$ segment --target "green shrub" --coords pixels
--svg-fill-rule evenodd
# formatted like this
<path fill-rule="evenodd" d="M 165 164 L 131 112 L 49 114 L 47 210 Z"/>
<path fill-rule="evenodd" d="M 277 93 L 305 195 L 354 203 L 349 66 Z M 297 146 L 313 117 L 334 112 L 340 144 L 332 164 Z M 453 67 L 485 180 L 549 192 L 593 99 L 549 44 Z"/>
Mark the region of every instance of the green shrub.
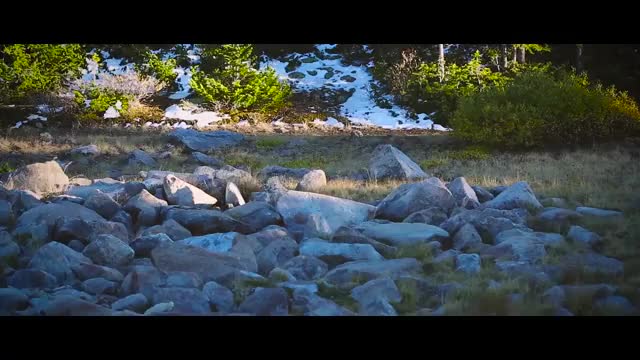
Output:
<path fill-rule="evenodd" d="M 195 93 L 202 97 L 211 104 L 218 104 L 227 109 L 252 109 L 268 111 L 280 109 L 287 105 L 287 101 L 291 93 L 290 85 L 280 81 L 272 68 L 258 70 L 253 66 L 256 62 L 251 45 L 229 44 L 203 50 L 200 66 L 193 70 L 193 75 L 190 84 Z"/>
<path fill-rule="evenodd" d="M 636 133 L 640 128 L 640 111 L 635 101 L 625 93 L 617 91 L 612 87 L 606 89 L 599 85 L 591 87 L 585 75 L 578 76 L 573 73 L 559 72 L 555 75 L 539 71 L 527 71 L 516 76 L 514 80 L 504 87 L 495 86 L 484 91 L 466 95 L 460 102 L 451 122 L 455 135 L 466 140 L 493 146 L 516 147 L 529 147 L 547 144 L 577 144 L 619 138 Z"/>
<path fill-rule="evenodd" d="M 84 112 L 97 113 L 104 113 L 109 107 L 114 106 L 120 101 L 122 105 L 123 110 L 127 109 L 130 99 L 126 96 L 115 92 L 102 89 L 96 87 L 88 90 L 84 93 L 78 90 L 74 90 L 74 99 L 76 103 Z M 89 108 L 85 106 L 85 100 L 90 100 Z"/>
<path fill-rule="evenodd" d="M 85 63 L 85 52 L 81 45 L 77 44 L 11 44 L 3 47 L 0 51 L 0 100 L 13 101 L 19 101 L 26 97 L 53 92 L 61 88 L 66 79 L 76 77 L 80 74 L 80 69 Z"/>
<path fill-rule="evenodd" d="M 272 149 L 282 145 L 286 143 L 286 140 L 279 138 L 264 138 L 256 140 L 256 147 L 259 149 Z"/>
<path fill-rule="evenodd" d="M 142 64 L 135 64 L 136 71 L 144 76 L 153 76 L 159 81 L 167 86 L 176 86 L 175 82 L 178 74 L 174 72 L 177 66 L 176 59 L 169 59 L 164 61 L 156 54 L 149 52 L 145 53 L 145 62 Z"/>
<path fill-rule="evenodd" d="M 449 158 L 456 160 L 485 160 L 490 157 L 490 153 L 487 148 L 477 146 L 474 146 L 461 150 L 454 151 L 449 154 Z"/>
<path fill-rule="evenodd" d="M 15 168 L 5 161 L 5 162 L 0 163 L 0 173 L 7 173 L 11 172 L 15 170 Z"/>
<path fill-rule="evenodd" d="M 503 74 L 498 72 L 492 72 L 490 68 L 482 65 L 480 52 L 476 51 L 471 61 L 460 67 L 456 63 L 445 65 L 445 78 L 441 81 L 436 62 L 421 64 L 417 72 L 410 78 L 407 93 L 400 101 L 409 104 L 418 104 L 416 112 L 436 113 L 431 117 L 440 124 L 448 124 L 450 117 L 457 107 L 458 99 L 463 96 L 473 94 L 492 86 L 502 87 L 509 79 Z"/>

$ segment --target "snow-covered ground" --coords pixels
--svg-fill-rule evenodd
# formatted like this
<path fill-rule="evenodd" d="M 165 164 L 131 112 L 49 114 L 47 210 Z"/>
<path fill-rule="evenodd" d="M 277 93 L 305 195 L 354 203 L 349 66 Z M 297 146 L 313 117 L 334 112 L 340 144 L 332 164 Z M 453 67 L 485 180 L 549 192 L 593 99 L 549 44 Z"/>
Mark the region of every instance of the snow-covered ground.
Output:
<path fill-rule="evenodd" d="M 374 82 L 369 70 L 374 65 L 370 63 L 362 66 L 352 65 L 343 65 L 342 57 L 326 52 L 336 46 L 331 44 L 322 44 L 315 47 L 328 58 L 337 58 L 330 60 L 317 59 L 312 53 L 302 54 L 294 54 L 302 63 L 299 67 L 290 72 L 286 72 L 287 62 L 272 59 L 262 63 L 260 68 L 273 67 L 281 79 L 289 81 L 294 85 L 297 91 L 313 90 L 325 88 L 349 90 L 354 92 L 341 107 L 341 115 L 346 116 L 353 124 L 371 125 L 389 129 L 409 129 L 416 128 L 442 130 L 446 129 L 430 120 L 427 114 L 418 114 L 418 120 L 409 119 L 407 111 L 395 105 L 390 109 L 384 109 L 378 106 L 372 98 L 369 90 Z M 335 126 L 334 122 L 327 121 L 326 125 Z M 299 78 L 301 73 L 305 77 Z"/>
<path fill-rule="evenodd" d="M 351 91 L 352 95 L 340 106 L 340 115 L 345 117 L 353 124 L 375 126 L 390 129 L 421 129 L 448 130 L 430 120 L 427 114 L 417 114 L 417 119 L 410 118 L 406 110 L 395 105 L 388 109 L 381 108 L 374 101 L 369 90 L 376 83 L 369 72 L 374 63 L 362 65 L 345 65 L 341 55 L 327 53 L 327 50 L 334 48 L 335 44 L 317 44 L 316 49 L 322 53 L 325 60 L 317 58 L 313 53 L 301 54 L 291 54 L 290 58 L 295 57 L 302 62 L 300 66 L 289 72 L 285 71 L 289 62 L 273 59 L 268 59 L 260 63 L 260 68 L 272 67 L 281 79 L 291 82 L 295 92 L 326 89 Z M 164 119 L 184 120 L 173 127 L 191 127 L 185 122 L 194 123 L 199 128 L 219 121 L 229 117 L 218 112 L 184 108 L 175 103 L 165 110 Z M 113 57 L 104 50 L 101 54 L 104 64 L 100 66 L 90 58 L 87 59 L 87 66 L 82 71 L 82 79 L 86 81 L 94 80 L 104 73 L 120 74 L 135 71 L 134 65 Z M 193 93 L 189 84 L 192 74 L 190 68 L 180 66 L 176 68 L 178 90 L 168 95 L 169 99 L 177 101 L 188 98 Z M 33 114 L 15 127 L 19 127 L 29 120 L 46 121 L 46 117 L 42 116 L 59 110 L 42 105 L 38 109 L 38 115 Z M 187 56 L 191 66 L 200 62 L 199 50 L 195 45 L 182 44 L 187 51 Z M 343 123 L 334 118 L 317 118 L 313 123 L 332 127 L 344 127 Z M 104 115 L 105 118 L 115 118 L 121 115 L 111 106 Z M 162 56 L 164 60 L 176 57 L 176 51 L 169 51 Z M 365 51 L 370 51 L 363 45 Z"/>

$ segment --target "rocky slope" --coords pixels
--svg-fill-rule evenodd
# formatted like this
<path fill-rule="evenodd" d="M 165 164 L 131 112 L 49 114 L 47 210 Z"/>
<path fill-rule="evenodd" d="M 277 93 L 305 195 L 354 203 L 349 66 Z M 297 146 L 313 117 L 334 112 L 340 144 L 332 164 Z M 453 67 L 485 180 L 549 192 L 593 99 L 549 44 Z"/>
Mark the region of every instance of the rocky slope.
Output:
<path fill-rule="evenodd" d="M 0 192 L 0 312 L 4 315 L 224 315 L 391 316 L 401 314 L 448 315 L 448 299 L 467 290 L 459 283 L 441 280 L 443 275 L 454 274 L 468 278 L 497 274 L 486 291 L 508 286 L 506 278 L 527 282 L 530 293 L 512 291 L 507 298 L 512 305 L 532 296 L 556 315 L 571 315 L 586 298 L 590 308 L 637 315 L 637 308 L 613 285 L 596 281 L 568 286 L 563 280 L 574 272 L 613 279 L 624 274 L 623 262 L 598 253 L 601 236 L 575 223 L 584 216 L 605 220 L 625 215 L 620 212 L 582 207 L 575 209 L 544 206 L 525 181 L 491 190 L 471 185 L 462 176 L 448 183 L 429 175 L 397 148 L 382 144 L 371 156 L 369 170 L 378 179 L 410 180 L 376 203 L 366 204 L 312 192 L 328 182 L 322 169 L 264 168 L 260 175 L 264 191 L 243 195 L 235 185 L 252 174 L 207 158 L 206 152 L 236 146 L 244 141 L 243 136 L 232 132 L 204 133 L 179 129 L 172 134 L 174 141 L 211 163 L 191 173 L 147 172 L 142 181 L 120 181 L 112 179 L 69 180 L 56 161 L 32 164 L 11 173 Z M 287 190 L 280 182 L 281 177 L 296 178 L 299 184 L 296 190 Z M 132 154 L 132 162 L 149 160 L 142 153 Z M 540 223 L 552 231 L 540 232 Z M 413 309 L 406 310 L 410 296 Z M 560 261 L 548 261 L 555 255 Z"/>

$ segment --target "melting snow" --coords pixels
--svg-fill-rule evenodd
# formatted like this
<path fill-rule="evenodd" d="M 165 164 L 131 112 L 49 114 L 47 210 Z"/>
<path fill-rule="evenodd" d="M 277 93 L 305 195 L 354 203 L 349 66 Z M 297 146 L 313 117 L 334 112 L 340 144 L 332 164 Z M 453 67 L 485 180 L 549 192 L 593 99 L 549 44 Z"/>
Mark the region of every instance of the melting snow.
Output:
<path fill-rule="evenodd" d="M 25 118 L 29 121 L 37 120 L 42 121 L 47 121 L 47 117 L 42 116 L 34 114 L 32 114 Z"/>
<path fill-rule="evenodd" d="M 261 68 L 272 67 L 281 79 L 290 81 L 295 87 L 296 91 L 302 91 L 323 88 L 343 89 L 354 92 L 344 104 L 343 102 L 340 113 L 355 124 L 378 126 L 389 129 L 410 129 L 415 128 L 440 130 L 445 128 L 433 123 L 426 114 L 419 114 L 417 119 L 409 118 L 407 111 L 397 106 L 387 109 L 380 108 L 371 97 L 369 90 L 374 81 L 368 70 L 374 64 L 371 62 L 365 66 L 346 65 L 342 64 L 342 57 L 331 60 L 319 60 L 308 63 L 304 62 L 292 72 L 301 72 L 305 77 L 298 79 L 289 75 L 285 69 L 289 63 L 277 60 L 271 60 L 261 63 Z M 331 44 L 322 44 L 315 47 L 328 56 L 336 56 L 325 51 L 336 46 Z M 313 57 L 312 53 L 307 54 L 292 54 L 300 60 Z M 324 125 L 335 126 L 341 126 L 336 124 L 337 120 L 329 120 Z M 368 48 L 364 47 L 364 51 L 371 52 Z"/>
<path fill-rule="evenodd" d="M 194 113 L 194 111 L 186 110 L 182 109 L 179 105 L 172 105 L 165 110 L 165 118 L 170 119 L 174 119 L 190 121 L 196 121 L 196 127 L 204 127 L 212 123 L 217 122 L 224 119 L 229 118 L 229 115 L 223 114 L 217 112 L 209 111 Z"/>
<path fill-rule="evenodd" d="M 120 117 L 120 113 L 112 106 L 110 106 L 105 112 L 103 117 L 106 119 L 112 118 L 116 118 Z"/>

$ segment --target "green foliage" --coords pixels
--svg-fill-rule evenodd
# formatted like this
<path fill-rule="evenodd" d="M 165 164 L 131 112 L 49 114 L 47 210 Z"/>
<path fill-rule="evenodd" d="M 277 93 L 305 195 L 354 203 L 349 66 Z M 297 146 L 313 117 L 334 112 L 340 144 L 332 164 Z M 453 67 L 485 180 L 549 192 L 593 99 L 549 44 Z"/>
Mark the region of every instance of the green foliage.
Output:
<path fill-rule="evenodd" d="M 591 86 L 586 75 L 577 75 L 571 72 L 559 71 L 556 76 L 540 71 L 525 71 L 504 87 L 495 86 L 484 91 L 466 95 L 461 101 L 451 121 L 455 135 L 466 140 L 493 146 L 516 147 L 530 147 L 548 144 L 578 144 L 625 137 L 640 132 L 640 111 L 636 102 L 624 92 L 620 92 L 612 87 L 606 89 L 599 85 Z"/>
<path fill-rule="evenodd" d="M 164 61 L 156 54 L 149 52 L 145 53 L 145 62 L 142 64 L 135 64 L 136 71 L 144 76 L 152 76 L 167 86 L 174 86 L 178 74 L 174 72 L 177 65 L 176 59 L 169 59 Z"/>
<path fill-rule="evenodd" d="M 448 163 L 446 159 L 439 158 L 437 159 L 431 159 L 423 160 L 420 164 L 423 169 L 428 169 L 437 168 L 445 165 Z"/>
<path fill-rule="evenodd" d="M 483 91 L 489 87 L 503 87 L 509 79 L 503 74 L 498 72 L 494 72 L 488 67 L 482 65 L 480 52 L 476 51 L 471 61 L 461 67 L 456 64 L 447 64 L 445 68 L 445 78 L 441 81 L 437 63 L 422 63 L 417 71 L 409 81 L 413 99 L 409 97 L 405 102 L 422 104 L 420 110 L 429 113 L 435 112 L 432 119 L 441 124 L 446 124 L 457 106 L 457 102 L 460 97 Z"/>
<path fill-rule="evenodd" d="M 483 147 L 477 146 L 473 146 L 465 149 L 461 150 L 452 151 L 449 155 L 450 158 L 456 160 L 471 160 L 475 161 L 480 160 L 485 160 L 489 158 L 490 154 L 489 150 Z"/>
<path fill-rule="evenodd" d="M 256 147 L 259 149 L 272 149 L 276 147 L 280 146 L 286 143 L 286 140 L 279 138 L 261 138 L 256 141 Z"/>
<path fill-rule="evenodd" d="M 82 46 L 78 44 L 11 44 L 3 47 L 0 53 L 0 101 L 4 98 L 9 101 L 18 101 L 26 97 L 53 92 L 61 88 L 66 79 L 78 76 L 81 68 L 85 62 L 85 52 Z"/>
<path fill-rule="evenodd" d="M 96 87 L 93 87 L 84 92 L 77 90 L 74 91 L 74 100 L 79 107 L 85 112 L 96 113 L 103 113 L 111 106 L 115 106 L 119 100 L 122 104 L 122 110 L 127 110 L 130 99 L 128 96 Z M 85 100 L 91 100 L 89 107 L 87 108 L 85 104 Z"/>
<path fill-rule="evenodd" d="M 252 45 L 228 44 L 206 49 L 202 52 L 200 68 L 194 69 L 190 84 L 194 91 L 208 102 L 212 104 L 219 104 L 228 109 L 254 109 L 266 111 L 273 111 L 278 110 L 286 106 L 291 90 L 288 84 L 279 80 L 274 69 L 270 68 L 259 70 L 254 67 L 255 61 Z"/>
<path fill-rule="evenodd" d="M 11 172 L 15 170 L 15 168 L 7 162 L 6 161 L 1 163 L 0 164 L 0 173 L 7 173 Z"/>

